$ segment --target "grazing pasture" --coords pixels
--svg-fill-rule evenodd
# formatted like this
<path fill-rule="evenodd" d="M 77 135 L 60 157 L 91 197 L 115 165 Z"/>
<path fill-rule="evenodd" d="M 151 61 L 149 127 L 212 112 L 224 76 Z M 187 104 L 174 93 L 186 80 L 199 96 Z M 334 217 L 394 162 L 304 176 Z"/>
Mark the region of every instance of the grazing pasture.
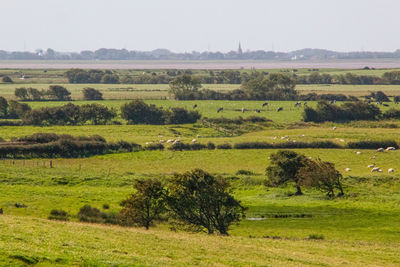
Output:
<path fill-rule="evenodd" d="M 98 103 L 117 109 L 117 121 L 123 125 L 37 126 L 0 126 L 0 138 L 9 141 L 14 137 L 21 137 L 38 133 L 69 134 L 75 136 L 101 135 L 109 142 L 126 141 L 143 145 L 158 144 L 163 140 L 164 150 L 111 154 L 79 158 L 33 158 L 0 160 L 0 206 L 4 214 L 0 215 L 0 265 L 16 266 L 23 264 L 54 265 L 108 265 L 181 266 L 186 265 L 217 266 L 335 266 L 339 265 L 360 266 L 398 266 L 400 245 L 400 175 L 400 154 L 398 150 L 378 152 L 374 149 L 292 149 L 308 157 L 332 162 L 343 177 L 344 196 L 331 199 L 315 188 L 303 188 L 304 196 L 295 196 L 296 189 L 293 183 L 272 187 L 264 171 L 270 164 L 269 156 L 278 149 L 207 149 L 196 151 L 172 151 L 167 140 L 177 140 L 189 145 L 195 139 L 197 144 L 232 145 L 248 142 L 284 143 L 329 141 L 344 147 L 350 142 L 392 140 L 400 144 L 400 120 L 368 121 L 356 121 L 345 123 L 305 123 L 301 121 L 304 104 L 296 108 L 295 101 L 180 101 L 168 99 L 168 85 L 102 84 L 65 84 L 62 70 L 27 70 L 16 74 L 15 70 L 1 70 L 13 76 L 28 72 L 37 83 L 15 84 L 0 84 L 0 95 L 13 100 L 14 88 L 24 85 L 46 90 L 50 83 L 58 82 L 71 91 L 74 104 Z M 78 222 L 77 213 L 82 206 L 90 205 L 104 212 L 119 212 L 121 201 L 133 193 L 133 181 L 139 178 L 158 178 L 166 182 L 176 173 L 182 173 L 198 167 L 214 175 L 226 178 L 232 185 L 232 193 L 247 208 L 246 217 L 238 224 L 231 227 L 228 237 L 187 232 L 177 229 L 171 230 L 169 222 L 161 222 L 148 230 Z M 268 118 L 266 122 L 244 122 L 232 125 L 201 120 L 194 124 L 172 125 L 128 125 L 120 116 L 120 106 L 134 98 L 145 99 L 146 103 L 166 108 L 179 107 L 198 110 L 204 118 L 231 118 L 256 116 Z M 298 85 L 297 89 L 302 93 L 342 93 L 348 95 L 366 95 L 373 91 L 382 90 L 391 96 L 400 95 L 400 86 Z M 101 90 L 106 101 L 82 101 L 81 89 L 91 87 Z M 67 223 L 47 219 L 52 209 L 65 210 L 69 215 Z M 217 85 L 211 84 L 202 87 L 220 91 L 236 90 L 240 85 L 225 84 Z M 59 106 L 69 102 L 25 102 L 33 108 Z M 382 111 L 399 106 L 390 101 L 387 106 L 379 105 Z M 324 69 L 325 73 L 340 73 L 346 70 Z M 365 70 L 367 74 L 375 75 L 382 70 Z M 371 172 L 374 167 L 380 168 L 383 172 Z M 317 102 L 307 102 L 308 106 L 315 107 Z M 361 75 L 364 70 L 351 70 Z M 299 74 L 306 74 L 308 70 L 301 70 Z"/>

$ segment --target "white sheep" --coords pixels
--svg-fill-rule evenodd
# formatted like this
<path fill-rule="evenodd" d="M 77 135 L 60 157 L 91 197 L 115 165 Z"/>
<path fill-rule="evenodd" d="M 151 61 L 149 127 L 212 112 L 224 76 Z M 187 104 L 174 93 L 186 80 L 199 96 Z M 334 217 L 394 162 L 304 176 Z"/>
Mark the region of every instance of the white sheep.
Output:
<path fill-rule="evenodd" d="M 394 169 L 393 168 L 389 168 L 388 171 L 388 173 L 393 173 L 394 171 Z"/>
<path fill-rule="evenodd" d="M 376 157 L 377 156 L 374 156 L 370 157 L 370 159 L 375 159 Z"/>
<path fill-rule="evenodd" d="M 288 139 L 290 137 L 288 136 L 285 136 L 281 137 L 281 139 Z"/>
<path fill-rule="evenodd" d="M 396 150 L 396 148 L 394 147 L 388 147 L 384 150 L 388 151 L 392 150 Z"/>
<path fill-rule="evenodd" d="M 379 148 L 375 151 L 379 152 L 383 152 L 384 150 L 384 148 Z"/>
<path fill-rule="evenodd" d="M 373 172 L 379 172 L 380 170 L 380 168 L 379 167 L 375 167 L 370 171 Z"/>
<path fill-rule="evenodd" d="M 195 143 L 198 141 L 195 139 L 194 139 L 190 142 Z"/>
<path fill-rule="evenodd" d="M 334 125 L 333 130 L 336 130 L 338 128 L 335 126 Z"/>
<path fill-rule="evenodd" d="M 369 168 L 374 168 L 375 164 L 371 164 L 371 165 L 366 166 Z"/>
<path fill-rule="evenodd" d="M 346 168 L 345 171 L 348 172 L 352 170 L 350 168 Z"/>
<path fill-rule="evenodd" d="M 354 153 L 356 153 L 356 155 L 360 155 L 361 153 L 362 152 L 358 151 Z"/>
<path fill-rule="evenodd" d="M 159 140 L 159 143 L 165 143 L 165 140 Z"/>
<path fill-rule="evenodd" d="M 172 143 L 176 140 L 173 139 L 170 139 L 166 142 L 168 143 Z"/>

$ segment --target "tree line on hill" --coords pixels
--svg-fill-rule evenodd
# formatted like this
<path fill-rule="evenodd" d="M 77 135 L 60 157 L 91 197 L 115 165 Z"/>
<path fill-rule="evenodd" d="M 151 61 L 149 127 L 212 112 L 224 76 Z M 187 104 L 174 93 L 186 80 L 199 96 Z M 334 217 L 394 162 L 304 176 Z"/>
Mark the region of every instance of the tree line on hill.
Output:
<path fill-rule="evenodd" d="M 193 75 L 200 83 L 207 84 L 242 84 L 256 78 L 261 75 L 265 76 L 270 73 L 263 71 L 255 71 L 249 72 L 234 70 L 222 70 L 218 71 L 210 70 L 206 73 L 195 74 L 190 70 L 168 70 L 162 73 L 152 72 L 133 75 L 123 75 L 120 77 L 117 72 L 97 70 L 70 69 L 65 74 L 70 83 L 82 83 L 131 84 L 168 84 L 173 81 L 175 77 L 185 74 Z M 308 75 L 298 75 L 295 68 L 291 74 L 286 73 L 286 75 L 291 77 L 298 84 L 334 84 L 357 85 L 393 85 L 400 84 L 400 71 L 393 71 L 385 72 L 381 77 L 370 75 L 359 75 L 351 73 L 333 75 L 326 73 L 320 74 L 317 70 Z"/>

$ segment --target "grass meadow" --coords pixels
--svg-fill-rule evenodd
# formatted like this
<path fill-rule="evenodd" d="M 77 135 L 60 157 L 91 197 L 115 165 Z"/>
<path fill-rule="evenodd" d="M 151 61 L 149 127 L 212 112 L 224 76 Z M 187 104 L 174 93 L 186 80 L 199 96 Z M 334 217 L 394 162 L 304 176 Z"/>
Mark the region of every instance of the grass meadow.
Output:
<path fill-rule="evenodd" d="M 166 151 L 144 151 L 103 155 L 86 158 L 73 158 L 0 160 L 0 207 L 5 212 L 0 217 L 0 266 L 20 266 L 32 264 L 39 266 L 236 266 L 400 266 L 400 150 L 379 153 L 374 150 L 336 149 L 295 149 L 306 156 L 332 162 L 343 175 L 345 196 L 329 200 L 322 192 L 304 187 L 304 196 L 294 196 L 294 184 L 269 188 L 265 170 L 270 163 L 269 157 L 276 149 L 247 149 L 184 151 Z M 89 86 L 101 90 L 107 100 L 97 102 L 117 109 L 131 98 L 146 98 L 145 102 L 165 107 L 183 107 L 191 109 L 195 103 L 203 117 L 215 118 L 222 117 L 229 118 L 254 116 L 264 116 L 272 121 L 265 123 L 240 125 L 234 132 L 219 126 L 210 127 L 202 123 L 182 125 L 99 125 L 37 127 L 33 126 L 0 126 L 0 137 L 7 140 L 40 132 L 75 135 L 101 135 L 108 141 L 123 140 L 140 144 L 178 138 L 187 143 L 196 138 L 199 143 L 232 144 L 243 142 L 293 142 L 332 141 L 342 145 L 359 140 L 394 140 L 400 143 L 400 121 L 386 121 L 312 124 L 301 122 L 302 108 L 295 108 L 293 101 L 270 101 L 267 107 L 261 108 L 263 101 L 188 101 L 160 100 L 167 97 L 168 85 L 66 85 L 78 105 L 94 102 L 79 101 L 82 88 Z M 232 227 L 228 237 L 170 230 L 168 223 L 160 223 L 148 230 L 78 222 L 76 215 L 83 205 L 88 204 L 101 209 L 105 203 L 110 207 L 106 212 L 119 212 L 121 202 L 133 192 L 133 179 L 157 177 L 166 181 L 175 173 L 181 173 L 195 168 L 201 168 L 215 175 L 220 175 L 230 180 L 234 195 L 248 208 L 245 219 Z M 367 94 L 371 90 L 382 90 L 391 95 L 400 94 L 399 86 L 387 86 L 299 85 L 298 89 L 304 92 L 330 92 L 359 95 Z M 50 82 L 63 80 L 61 70 L 29 70 L 38 82 L 23 85 L 46 89 Z M 47 219 L 51 209 L 62 209 L 71 214 L 67 222 L 52 221 Z M 0 95 L 12 99 L 16 84 L 0 84 Z M 34 108 L 63 105 L 67 102 L 26 102 Z M 203 85 L 212 89 L 227 91 L 238 88 L 238 85 Z M 382 169 L 383 173 L 372 173 L 369 164 L 375 164 Z M 250 175 L 237 175 L 238 170 L 249 170 Z M 321 70 L 332 74 L 345 70 Z M 14 75 L 20 75 L 14 70 L 1 70 Z M 381 107 L 383 111 L 396 105 L 390 102 L 388 107 Z M 395 168 L 395 173 L 388 173 L 388 168 Z M 27 207 L 16 208 L 16 202 Z M 317 102 L 309 102 L 308 106 L 315 106 Z M 225 108 L 222 112 L 216 113 L 219 107 Z M 276 111 L 279 106 L 284 108 L 282 112 Z M 366 72 L 376 75 L 378 70 Z M 239 111 L 243 106 L 245 113 Z M 364 70 L 352 70 L 360 73 Z"/>

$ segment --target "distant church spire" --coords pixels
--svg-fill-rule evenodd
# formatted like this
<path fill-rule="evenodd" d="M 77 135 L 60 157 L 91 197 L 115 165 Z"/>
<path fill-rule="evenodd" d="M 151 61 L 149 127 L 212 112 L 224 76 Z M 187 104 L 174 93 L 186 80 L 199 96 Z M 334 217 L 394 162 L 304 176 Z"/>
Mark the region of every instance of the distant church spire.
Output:
<path fill-rule="evenodd" d="M 241 43 L 239 40 L 238 53 L 238 54 L 242 54 L 243 52 L 241 47 Z"/>

